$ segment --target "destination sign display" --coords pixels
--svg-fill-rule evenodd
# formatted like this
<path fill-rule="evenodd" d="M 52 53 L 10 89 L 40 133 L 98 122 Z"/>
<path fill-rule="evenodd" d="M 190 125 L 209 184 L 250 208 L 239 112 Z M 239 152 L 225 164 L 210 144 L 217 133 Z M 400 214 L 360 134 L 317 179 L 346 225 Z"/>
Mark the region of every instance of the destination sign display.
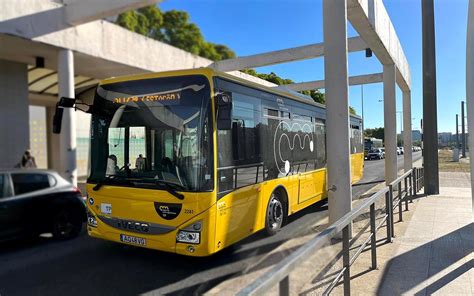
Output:
<path fill-rule="evenodd" d="M 148 105 L 151 103 L 156 102 L 162 105 L 175 105 L 180 104 L 181 97 L 183 91 L 189 90 L 197 92 L 203 89 L 206 85 L 199 85 L 193 84 L 177 89 L 160 92 L 143 94 L 127 96 L 119 96 L 113 97 L 112 102 L 115 104 L 135 104 L 143 102 Z"/>
<path fill-rule="evenodd" d="M 121 97 L 117 97 L 113 99 L 113 103 L 118 104 L 124 104 L 144 102 L 159 102 L 165 105 L 179 104 L 181 97 L 181 92 L 173 92 L 169 93 L 165 93 L 149 94 L 137 96 Z"/>

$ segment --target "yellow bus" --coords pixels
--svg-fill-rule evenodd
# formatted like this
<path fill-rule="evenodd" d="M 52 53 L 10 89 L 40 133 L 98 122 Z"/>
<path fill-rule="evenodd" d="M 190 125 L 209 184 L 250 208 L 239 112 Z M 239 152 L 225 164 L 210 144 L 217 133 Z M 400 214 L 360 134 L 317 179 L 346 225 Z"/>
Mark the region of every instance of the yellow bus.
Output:
<path fill-rule="evenodd" d="M 88 233 L 92 237 L 191 256 L 206 256 L 219 251 L 260 230 L 265 230 L 271 235 L 278 232 L 289 216 L 326 197 L 326 149 L 325 108 L 310 98 L 297 93 L 270 88 L 206 68 L 114 78 L 102 81 L 97 87 L 93 103 L 89 111 L 92 115 L 90 142 L 90 174 L 87 181 Z M 350 116 L 352 179 L 354 183 L 362 177 L 364 156 L 360 117 Z"/>

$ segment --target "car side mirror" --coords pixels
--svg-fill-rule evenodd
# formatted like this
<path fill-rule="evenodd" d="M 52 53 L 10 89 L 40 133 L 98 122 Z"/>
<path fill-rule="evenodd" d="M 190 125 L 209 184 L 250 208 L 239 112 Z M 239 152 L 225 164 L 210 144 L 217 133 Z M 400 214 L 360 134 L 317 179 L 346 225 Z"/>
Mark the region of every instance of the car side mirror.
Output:
<path fill-rule="evenodd" d="M 56 104 L 55 113 L 53 117 L 53 133 L 58 134 L 61 132 L 62 122 L 62 120 L 64 108 L 73 108 L 75 105 L 76 99 L 73 98 L 61 97 L 58 103 Z"/>
<path fill-rule="evenodd" d="M 216 94 L 215 99 L 217 110 L 217 129 L 222 130 L 231 130 L 232 126 L 232 98 L 231 93 L 223 92 Z"/>

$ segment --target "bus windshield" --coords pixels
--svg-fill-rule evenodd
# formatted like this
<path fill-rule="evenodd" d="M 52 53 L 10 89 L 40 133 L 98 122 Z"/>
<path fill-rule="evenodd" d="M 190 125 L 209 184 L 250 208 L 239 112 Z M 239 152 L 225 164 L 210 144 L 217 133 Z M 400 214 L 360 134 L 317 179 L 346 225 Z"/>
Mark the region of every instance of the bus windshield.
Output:
<path fill-rule="evenodd" d="M 204 76 L 194 75 L 128 81 L 102 85 L 98 86 L 94 100 L 91 130 L 91 170 L 88 182 L 93 183 L 148 188 L 173 188 L 180 191 L 208 191 L 213 189 L 213 172 L 210 86 L 208 81 Z"/>

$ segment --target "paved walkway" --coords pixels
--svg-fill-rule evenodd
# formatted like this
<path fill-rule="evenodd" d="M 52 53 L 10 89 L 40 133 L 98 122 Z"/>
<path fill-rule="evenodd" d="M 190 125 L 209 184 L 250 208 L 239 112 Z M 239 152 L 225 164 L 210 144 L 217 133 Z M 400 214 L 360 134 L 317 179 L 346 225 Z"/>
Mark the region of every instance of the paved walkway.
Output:
<path fill-rule="evenodd" d="M 376 292 L 380 295 L 398 295 L 402 294 L 411 295 L 474 295 L 474 229 L 469 176 L 463 173 L 440 173 L 440 194 L 436 196 L 428 196 L 419 198 L 416 208 L 403 234 L 396 238 L 394 243 L 395 251 L 382 269 L 383 273 Z"/>
<path fill-rule="evenodd" d="M 351 295 L 474 295 L 474 229 L 469 174 L 458 173 L 440 173 L 440 194 L 435 196 L 418 196 L 410 206 L 409 211 L 403 211 L 403 221 L 398 221 L 398 215 L 395 211 L 395 238 L 392 243 L 386 243 L 384 227 L 377 234 L 377 259 L 378 267 L 375 271 L 370 268 L 371 264 L 370 248 L 366 249 L 351 268 Z M 341 267 L 341 243 L 337 242 L 318 251 L 290 274 L 290 295 L 321 295 Z M 313 235 L 292 238 L 269 254 L 265 259 L 243 274 L 228 280 L 207 292 L 210 295 L 233 295 L 256 278 L 269 271 L 274 265 L 312 237 Z M 368 234 L 368 221 L 366 217 L 353 224 L 353 228 L 359 237 L 352 247 L 352 254 L 358 245 Z M 334 288 L 332 295 L 343 295 L 343 287 L 341 283 Z M 275 286 L 265 294 L 276 295 L 279 287 Z M 314 225 L 314 230 L 327 226 L 324 221 L 319 225 Z M 376 208 L 384 207 L 383 203 Z"/>

